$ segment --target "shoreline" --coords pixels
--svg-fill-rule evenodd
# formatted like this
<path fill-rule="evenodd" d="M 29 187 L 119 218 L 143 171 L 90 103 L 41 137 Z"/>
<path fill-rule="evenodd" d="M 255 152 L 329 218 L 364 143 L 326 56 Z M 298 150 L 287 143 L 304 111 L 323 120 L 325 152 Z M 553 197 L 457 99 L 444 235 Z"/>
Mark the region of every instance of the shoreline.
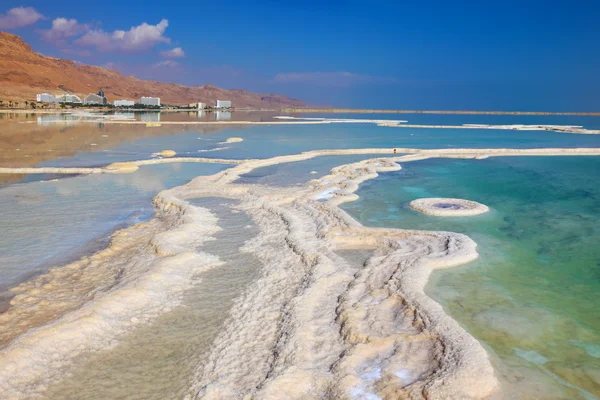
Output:
<path fill-rule="evenodd" d="M 289 253 L 290 262 L 301 262 L 308 282 L 323 274 L 328 279 L 311 288 L 315 298 L 306 298 L 305 308 L 317 304 L 329 310 L 335 318 L 328 323 L 341 325 L 340 337 L 329 337 L 330 345 L 348 355 L 336 361 L 335 373 L 346 377 L 329 389 L 342 396 L 357 388 L 369 394 L 375 384 L 365 377 L 364 363 L 371 363 L 372 352 L 385 348 L 419 344 L 436 347 L 439 340 L 445 350 L 430 360 L 389 359 L 389 365 L 404 365 L 405 376 L 413 376 L 424 364 L 434 369 L 417 372 L 422 377 L 408 384 L 400 382 L 395 393 L 416 394 L 425 390 L 434 397 L 453 396 L 486 397 L 496 390 L 497 382 L 485 349 L 422 291 L 432 270 L 462 264 L 477 257 L 474 242 L 466 236 L 452 233 L 370 228 L 364 227 L 338 207 L 341 203 L 356 200 L 355 192 L 363 181 L 377 177 L 379 172 L 392 171 L 401 168 L 396 162 L 408 162 L 431 158 L 483 158 L 494 156 L 600 155 L 600 149 L 397 149 L 403 153 L 395 157 L 371 159 L 335 167 L 327 176 L 309 182 L 300 188 L 276 188 L 234 183 L 241 175 L 260 167 L 309 159 L 317 156 L 355 154 L 392 154 L 392 149 L 355 149 L 351 150 L 322 150 L 261 160 L 233 160 L 236 166 L 213 175 L 197 177 L 187 184 L 158 193 L 153 202 L 157 210 L 162 212 L 170 223 L 165 225 L 156 219 L 115 232 L 108 248 L 72 264 L 55 268 L 30 282 L 22 284 L 12 306 L 27 305 L 27 293 L 35 299 L 36 282 L 53 276 L 62 280 L 74 273 L 86 275 L 107 261 L 107 257 L 117 258 L 128 249 L 149 241 L 157 265 L 141 275 L 158 273 L 153 268 L 168 262 L 167 274 L 180 270 L 190 259 L 187 242 L 195 229 L 208 229 L 208 234 L 219 227 L 213 221 L 205 228 L 207 216 L 201 209 L 192 206 L 185 200 L 204 197 L 225 197 L 239 200 L 265 234 L 281 235 L 278 221 L 285 220 L 286 232 L 281 255 Z M 95 318 L 86 319 L 93 336 L 70 342 L 67 333 L 83 312 L 99 312 L 106 297 L 116 300 L 121 290 L 130 290 L 117 284 L 114 290 L 96 300 L 62 310 L 60 318 L 22 335 L 0 352 L 5 357 L 15 350 L 21 366 L 14 371 L 21 375 L 28 362 L 35 360 L 37 372 L 27 378 L 32 383 L 40 378 L 38 373 L 47 373 L 48 360 L 39 357 L 47 346 L 57 346 L 66 358 L 77 352 L 70 346 L 83 346 L 86 351 L 100 351 L 105 340 L 116 340 L 115 333 L 95 329 Z M 233 346 L 231 335 L 243 332 L 250 338 L 265 327 L 241 326 L 248 319 L 228 322 L 233 328 L 219 336 L 218 341 L 235 358 L 251 357 L 244 368 L 229 370 L 231 376 L 213 376 L 204 372 L 198 377 L 195 396 L 220 398 L 222 385 L 229 386 L 235 392 L 242 375 L 256 378 L 256 371 L 243 369 L 256 364 L 252 354 L 241 354 L 241 348 Z M 374 335 L 355 307 L 383 316 L 401 305 L 391 300 L 398 296 L 413 309 L 406 321 L 402 313 L 387 329 L 392 329 L 387 336 L 376 339 Z M 332 255 L 331 251 L 366 247 L 376 252 L 361 275 L 344 265 Z M 380 310 L 363 301 L 375 293 L 364 292 L 365 285 L 382 269 L 390 269 L 390 279 L 378 291 L 392 291 Z M 271 378 L 257 385 L 266 397 L 285 386 L 286 376 L 275 364 L 271 364 Z M 315 321 L 308 319 L 284 334 L 302 348 L 303 339 L 315 328 Z M 330 385 L 321 378 L 330 374 L 313 367 L 297 375 L 320 387 Z M 416 332 L 412 312 L 428 319 L 421 321 L 435 340 L 429 344 Z M 281 259 L 271 260 L 259 248 L 253 250 L 274 269 Z M 397 338 L 391 331 L 404 325 L 415 337 L 413 342 L 407 332 Z M 8 382 L 0 383 L 2 387 L 18 399 L 19 389 Z M 62 331 L 63 327 L 66 337 L 45 336 L 45 330 Z M 136 163 L 182 162 L 173 159 L 141 160 Z M 341 305 L 329 296 L 330 290 L 340 291 Z M 215 357 L 207 369 L 223 370 Z M 289 317 L 301 318 L 304 312 L 289 310 Z M 122 315 L 119 310 L 113 318 L 130 319 L 129 311 Z M 269 345 L 278 347 L 278 336 L 274 332 Z M 219 261 L 209 257 L 210 268 L 218 267 Z M 265 305 L 261 299 L 256 299 L 256 311 Z M 293 351 L 293 347 L 276 350 L 281 354 Z M 415 255 L 405 259 L 406 251 L 412 248 Z M 53 287 L 43 297 L 52 298 Z M 325 298 L 321 286 L 329 287 Z M 304 384 L 288 390 L 303 390 Z M 140 309 L 131 311 L 136 315 L 147 308 Z M 265 289 L 274 283 L 266 280 Z M 424 243 L 431 247 L 425 252 Z"/>
<path fill-rule="evenodd" d="M 396 114 L 441 114 L 470 115 L 542 115 L 575 116 L 600 116 L 600 112 L 572 112 L 516 111 L 487 111 L 465 110 L 405 110 L 383 109 L 358 109 L 336 108 L 284 108 L 279 111 L 286 113 L 357 113 Z"/>
<path fill-rule="evenodd" d="M 533 116 L 591 116 L 596 117 L 600 116 L 600 111 L 588 112 L 570 112 L 548 111 L 492 111 L 470 110 L 422 110 L 388 109 L 364 109 L 342 108 L 275 108 L 263 109 L 241 108 L 233 108 L 231 112 L 270 112 L 293 113 L 355 114 L 421 114 L 444 115 L 510 115 Z M 102 108 L 83 108 L 65 109 L 20 109 L 0 108 L 0 113 L 34 113 L 49 114 L 71 112 L 72 110 L 93 112 L 122 111 L 134 112 L 139 111 L 143 112 L 147 111 L 158 112 L 184 112 L 197 111 L 197 109 L 127 109 Z M 210 110 L 203 110 L 207 112 Z"/>
<path fill-rule="evenodd" d="M 210 163 L 240 165 L 254 165 L 252 169 L 284 163 L 307 160 L 315 157 L 324 156 L 351 155 L 388 155 L 391 160 L 402 162 L 432 158 L 469 158 L 482 159 L 490 157 L 517 156 L 593 156 L 600 155 L 600 148 L 548 148 L 514 149 L 491 148 L 487 149 L 468 148 L 444 149 L 391 148 L 365 148 L 361 149 L 344 149 L 316 150 L 264 159 L 228 159 L 197 157 L 174 157 L 145 159 L 123 162 L 116 162 L 103 167 L 0 167 L 0 174 L 68 174 L 133 173 L 141 166 L 171 163 Z"/>

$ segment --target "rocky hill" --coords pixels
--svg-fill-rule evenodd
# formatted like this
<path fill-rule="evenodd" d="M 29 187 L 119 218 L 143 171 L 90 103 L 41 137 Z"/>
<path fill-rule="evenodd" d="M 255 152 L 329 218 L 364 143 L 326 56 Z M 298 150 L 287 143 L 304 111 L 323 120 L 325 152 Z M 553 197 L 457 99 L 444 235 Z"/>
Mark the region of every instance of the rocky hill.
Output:
<path fill-rule="evenodd" d="M 257 94 L 238 89 L 226 90 L 210 85 L 192 87 L 171 83 L 143 80 L 130 76 L 124 76 L 116 71 L 89 65 L 77 65 L 74 61 L 43 56 L 37 53 L 18 36 L 0 31 L 0 98 L 3 102 L 33 100 L 37 93 L 47 92 L 53 94 L 72 93 L 83 96 L 102 88 L 110 102 L 116 99 L 129 99 L 136 100 L 143 96 L 155 96 L 161 98 L 161 102 L 178 105 L 201 101 L 212 105 L 217 98 L 231 100 L 235 107 L 275 108 L 302 106 L 302 102 L 279 95 L 269 94 Z"/>

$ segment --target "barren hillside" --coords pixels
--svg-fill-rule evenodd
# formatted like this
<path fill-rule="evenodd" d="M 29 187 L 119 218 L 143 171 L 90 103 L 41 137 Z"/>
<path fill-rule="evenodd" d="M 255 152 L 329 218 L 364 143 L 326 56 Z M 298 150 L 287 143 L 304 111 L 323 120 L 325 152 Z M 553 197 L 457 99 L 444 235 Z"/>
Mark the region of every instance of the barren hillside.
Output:
<path fill-rule="evenodd" d="M 186 104 L 199 101 L 212 104 L 217 98 L 231 100 L 236 107 L 278 108 L 303 106 L 300 101 L 273 94 L 256 94 L 238 89 L 226 90 L 210 85 L 191 87 L 177 84 L 143 80 L 130 76 L 124 76 L 116 71 L 88 65 L 78 65 L 73 61 L 43 56 L 35 52 L 19 36 L 0 31 L 0 101 L 21 101 L 35 99 L 36 93 L 47 92 L 53 94 L 68 92 L 83 96 L 91 92 L 97 92 L 99 88 L 103 88 L 109 101 L 122 98 L 136 100 L 143 96 L 156 96 L 161 98 L 161 102 L 172 104 Z"/>

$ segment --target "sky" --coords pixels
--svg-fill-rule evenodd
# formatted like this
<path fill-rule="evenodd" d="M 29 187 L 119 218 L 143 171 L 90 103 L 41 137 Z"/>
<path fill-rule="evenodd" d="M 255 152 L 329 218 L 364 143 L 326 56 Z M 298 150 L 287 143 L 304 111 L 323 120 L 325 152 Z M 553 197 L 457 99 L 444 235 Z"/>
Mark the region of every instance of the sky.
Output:
<path fill-rule="evenodd" d="M 310 105 L 364 108 L 413 109 L 572 111 L 600 111 L 600 1 L 410 1 L 286 1 L 266 0 L 221 2 L 132 0 L 75 1 L 1 0 L 0 5 L 0 30 L 18 34 L 40 53 L 119 70 L 123 74 L 192 86 L 210 84 L 230 89 L 237 88 L 262 93 L 276 93 L 299 99 Z"/>

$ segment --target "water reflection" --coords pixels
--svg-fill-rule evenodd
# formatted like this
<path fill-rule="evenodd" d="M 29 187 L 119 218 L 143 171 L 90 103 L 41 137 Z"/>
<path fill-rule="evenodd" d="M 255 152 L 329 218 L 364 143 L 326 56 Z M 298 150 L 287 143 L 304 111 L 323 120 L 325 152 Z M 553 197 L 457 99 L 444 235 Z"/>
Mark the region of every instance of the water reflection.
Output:
<path fill-rule="evenodd" d="M 219 120 L 231 120 L 231 112 L 225 111 L 216 111 L 215 114 L 215 120 L 221 121 Z"/>
<path fill-rule="evenodd" d="M 144 113 L 140 113 L 140 120 L 144 122 L 160 122 L 161 118 L 161 113 L 159 112 L 142 112 Z"/>

